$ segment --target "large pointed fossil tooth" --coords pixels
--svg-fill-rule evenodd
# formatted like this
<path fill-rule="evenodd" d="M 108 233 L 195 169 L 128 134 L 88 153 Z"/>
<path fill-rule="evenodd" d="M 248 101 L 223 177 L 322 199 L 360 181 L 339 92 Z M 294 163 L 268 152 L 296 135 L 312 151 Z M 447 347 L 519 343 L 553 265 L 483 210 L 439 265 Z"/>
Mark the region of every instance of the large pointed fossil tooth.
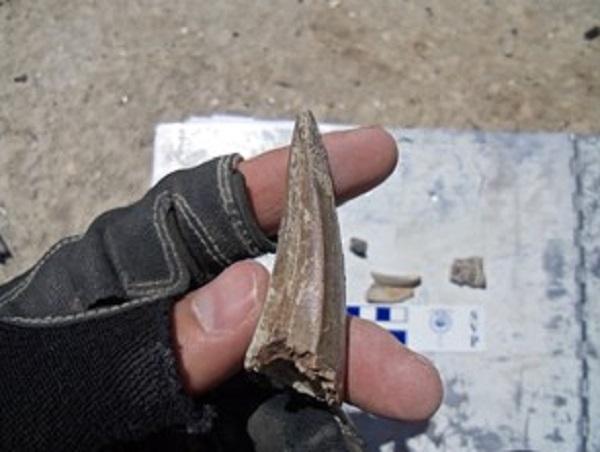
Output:
<path fill-rule="evenodd" d="M 267 375 L 276 385 L 291 386 L 300 392 L 308 394 L 331 405 L 340 404 L 343 396 L 346 364 L 345 281 L 342 248 L 336 211 L 333 186 L 326 153 L 312 112 L 303 112 L 297 116 L 288 164 L 287 201 L 279 232 L 277 252 L 271 281 L 263 311 L 245 360 L 245 368 Z"/>

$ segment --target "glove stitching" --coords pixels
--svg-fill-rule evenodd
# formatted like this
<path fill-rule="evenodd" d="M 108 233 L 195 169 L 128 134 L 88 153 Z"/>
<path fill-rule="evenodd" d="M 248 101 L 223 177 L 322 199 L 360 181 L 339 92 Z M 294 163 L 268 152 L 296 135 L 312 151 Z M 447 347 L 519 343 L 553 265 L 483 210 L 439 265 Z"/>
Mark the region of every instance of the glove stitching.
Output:
<path fill-rule="evenodd" d="M 114 263 L 117 270 L 122 276 L 124 287 L 128 294 L 133 295 L 153 297 L 163 294 L 179 284 L 181 280 L 182 270 L 172 239 L 168 235 L 164 219 L 164 213 L 170 205 L 163 205 L 165 198 L 169 196 L 169 191 L 164 191 L 157 196 L 153 208 L 153 221 L 168 269 L 169 273 L 168 279 L 147 282 L 131 283 L 131 279 L 120 263 L 117 253 L 113 253 Z M 68 244 L 75 243 L 83 237 L 78 235 L 63 239 L 53 246 L 35 266 L 25 280 L 0 298 L 0 308 L 16 299 L 30 286 L 39 271 L 51 257 Z M 65 316 L 50 316 L 39 319 L 71 319 L 72 315 Z M 6 320 L 37 320 L 23 317 L 7 317 Z M 94 312 L 76 313 L 85 316 Z M 150 290 L 144 288 L 154 286 L 160 287 Z M 126 306 L 124 304 L 113 307 L 117 309 Z M 169 252 L 170 247 L 173 251 L 172 256 Z M 163 234 L 166 235 L 166 242 Z"/>
<path fill-rule="evenodd" d="M 34 318 L 15 316 L 2 319 L 3 323 L 8 323 L 41 326 L 52 325 L 60 323 L 65 323 L 73 321 L 86 320 L 94 319 L 106 316 L 118 311 L 123 311 L 135 308 L 159 299 L 163 296 L 160 293 L 159 296 L 153 295 L 134 299 L 119 305 L 104 307 L 89 311 L 85 311 L 71 314 L 55 316 L 49 316 Z"/>
<path fill-rule="evenodd" d="M 165 190 L 156 197 L 153 207 L 153 222 L 169 273 L 169 278 L 157 281 L 133 282 L 131 277 L 120 262 L 117 253 L 113 253 L 114 264 L 118 273 L 122 275 L 122 280 L 127 294 L 136 298 L 119 305 L 99 308 L 93 310 L 61 315 L 52 315 L 35 318 L 16 316 L 3 318 L 7 321 L 15 324 L 44 325 L 95 318 L 135 307 L 167 296 L 183 279 L 184 271 L 174 243 L 166 226 L 166 211 L 173 205 L 181 211 L 185 220 L 202 243 L 206 244 L 202 237 L 203 233 L 212 246 L 206 247 L 213 260 L 218 263 L 222 258 L 226 263 L 230 263 L 207 230 L 204 224 L 193 211 L 186 199 L 177 193 L 173 194 Z M 249 254 L 256 255 L 260 252 L 244 227 L 244 223 L 241 218 L 227 178 L 234 165 L 242 159 L 238 154 L 224 157 L 219 163 L 217 169 L 217 184 L 225 212 L 231 218 L 236 236 Z M 20 296 L 34 280 L 40 270 L 52 256 L 65 246 L 80 240 L 82 236 L 78 235 L 64 239 L 53 246 L 31 271 L 24 281 L 7 293 L 0 297 L 0 308 Z M 197 226 L 189 219 L 190 214 L 196 220 Z"/>
<path fill-rule="evenodd" d="M 127 292 L 136 295 L 151 295 L 171 289 L 179 284 L 182 278 L 183 270 L 177 252 L 175 245 L 168 232 L 166 225 L 166 212 L 171 205 L 170 194 L 167 190 L 159 194 L 155 200 L 153 208 L 153 223 L 163 252 L 163 256 L 168 267 L 169 275 L 167 279 L 137 282 L 130 282 L 131 278 L 119 262 L 117 253 L 115 253 L 115 265 L 123 276 L 123 283 Z M 158 287 L 147 291 L 146 287 Z"/>
<path fill-rule="evenodd" d="M 0 308 L 14 300 L 22 293 L 23 293 L 32 282 L 36 275 L 44 264 L 57 252 L 66 245 L 77 241 L 81 238 L 81 234 L 76 236 L 68 237 L 60 241 L 53 246 L 34 267 L 26 278 L 19 284 L 5 294 L 0 299 Z"/>
<path fill-rule="evenodd" d="M 178 208 L 183 217 L 190 228 L 202 244 L 214 262 L 223 267 L 228 266 L 232 261 L 225 256 L 218 246 L 217 242 L 209 234 L 205 225 L 195 213 L 187 201 L 182 195 L 175 193 L 173 197 Z M 195 225 L 193 220 L 195 220 Z"/>
<path fill-rule="evenodd" d="M 233 154 L 222 159 L 219 163 L 217 171 L 217 184 L 220 196 L 226 212 L 230 219 L 235 233 L 241 243 L 250 256 L 256 256 L 261 252 L 248 234 L 243 221 L 238 212 L 238 207 L 235 202 L 232 191 L 231 184 L 226 182 L 228 173 L 233 170 L 233 166 L 240 162 L 241 158 L 238 154 Z"/>

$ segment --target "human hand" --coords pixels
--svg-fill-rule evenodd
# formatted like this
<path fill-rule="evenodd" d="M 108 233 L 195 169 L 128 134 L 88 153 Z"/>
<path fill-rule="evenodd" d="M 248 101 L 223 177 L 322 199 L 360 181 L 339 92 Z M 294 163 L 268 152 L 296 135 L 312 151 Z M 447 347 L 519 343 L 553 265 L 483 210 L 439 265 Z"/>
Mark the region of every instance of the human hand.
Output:
<path fill-rule="evenodd" d="M 217 386 L 242 368 L 244 356 L 254 332 L 266 295 L 269 279 L 267 269 L 253 261 L 247 260 L 233 264 L 207 285 L 190 293 L 174 305 L 173 319 L 176 348 L 186 389 L 191 394 L 200 395 Z M 349 334 L 347 381 L 347 401 L 365 410 L 378 415 L 405 420 L 421 420 L 430 417 L 441 404 L 442 386 L 438 372 L 428 360 L 404 347 L 389 333 L 374 323 L 354 317 L 349 317 Z M 362 128 L 353 131 L 328 134 L 323 137 L 328 152 L 338 203 L 342 203 L 378 185 L 393 171 L 398 157 L 394 139 L 381 128 Z M 248 195 L 258 223 L 267 236 L 276 233 L 285 201 L 287 150 L 283 148 L 266 153 L 241 163 L 238 168 L 245 176 Z"/>
<path fill-rule="evenodd" d="M 111 443 L 137 440 L 166 429 L 195 425 L 199 407 L 189 395 L 205 395 L 240 370 L 265 297 L 269 279 L 266 269 L 247 259 L 274 248 L 266 236 L 276 233 L 284 204 L 287 154 L 279 149 L 241 163 L 235 155 L 215 159 L 202 165 L 167 176 L 134 204 L 104 213 L 93 221 L 84 235 L 64 239 L 47 252 L 32 269 L 0 287 L 0 407 L 0 450 L 91 450 Z M 439 406 L 442 392 L 439 374 L 426 359 L 401 346 L 389 333 L 369 322 L 351 317 L 349 325 L 347 400 L 370 412 L 397 419 L 417 420 L 429 417 Z M 379 127 L 324 136 L 339 203 L 369 190 L 384 180 L 394 168 L 398 155 L 392 138 Z"/>

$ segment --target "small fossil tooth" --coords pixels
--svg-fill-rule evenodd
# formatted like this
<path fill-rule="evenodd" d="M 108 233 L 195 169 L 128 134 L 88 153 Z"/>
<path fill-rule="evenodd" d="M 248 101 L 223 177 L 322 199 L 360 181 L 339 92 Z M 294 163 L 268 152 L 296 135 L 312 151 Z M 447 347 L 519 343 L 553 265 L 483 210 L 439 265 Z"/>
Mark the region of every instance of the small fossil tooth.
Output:
<path fill-rule="evenodd" d="M 414 296 L 414 289 L 407 287 L 396 287 L 373 284 L 369 288 L 366 294 L 367 301 L 371 303 L 399 303 L 408 300 Z"/>
<path fill-rule="evenodd" d="M 359 238 L 353 237 L 350 240 L 350 244 L 349 248 L 351 252 L 357 256 L 364 258 L 366 257 L 367 253 L 368 244 L 366 240 L 364 240 Z"/>
<path fill-rule="evenodd" d="M 385 274 L 377 272 L 371 272 L 371 275 L 376 285 L 398 287 L 413 288 L 418 287 L 421 283 L 421 278 L 419 275 L 413 274 L 397 275 Z"/>
<path fill-rule="evenodd" d="M 265 374 L 277 385 L 291 386 L 300 392 L 308 394 L 331 405 L 340 405 L 344 392 L 346 356 L 345 291 L 344 264 L 332 182 L 326 153 L 312 113 L 304 112 L 298 115 L 293 136 L 288 166 L 287 201 L 280 228 L 276 258 L 266 301 L 256 330 L 245 359 L 245 368 Z"/>
<path fill-rule="evenodd" d="M 466 285 L 473 288 L 486 289 L 486 279 L 483 264 L 483 257 L 475 256 L 462 259 L 456 258 L 452 264 L 450 274 L 450 280 L 451 282 L 460 286 Z"/>

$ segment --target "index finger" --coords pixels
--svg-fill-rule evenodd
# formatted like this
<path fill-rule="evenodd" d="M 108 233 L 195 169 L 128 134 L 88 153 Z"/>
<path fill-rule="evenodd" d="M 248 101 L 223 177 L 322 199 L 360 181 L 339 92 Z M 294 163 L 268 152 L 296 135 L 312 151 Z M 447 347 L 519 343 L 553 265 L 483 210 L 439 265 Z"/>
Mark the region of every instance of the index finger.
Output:
<path fill-rule="evenodd" d="M 389 176 L 395 167 L 398 159 L 398 153 L 395 141 L 392 136 L 381 127 L 367 127 L 341 132 L 336 132 L 323 135 L 323 141 L 327 150 L 338 204 L 350 199 L 375 187 Z M 285 198 L 287 174 L 288 148 L 284 147 L 260 155 L 240 163 L 238 169 L 245 176 L 249 200 L 260 226 L 267 235 L 273 234 L 277 231 L 285 202 Z"/>

